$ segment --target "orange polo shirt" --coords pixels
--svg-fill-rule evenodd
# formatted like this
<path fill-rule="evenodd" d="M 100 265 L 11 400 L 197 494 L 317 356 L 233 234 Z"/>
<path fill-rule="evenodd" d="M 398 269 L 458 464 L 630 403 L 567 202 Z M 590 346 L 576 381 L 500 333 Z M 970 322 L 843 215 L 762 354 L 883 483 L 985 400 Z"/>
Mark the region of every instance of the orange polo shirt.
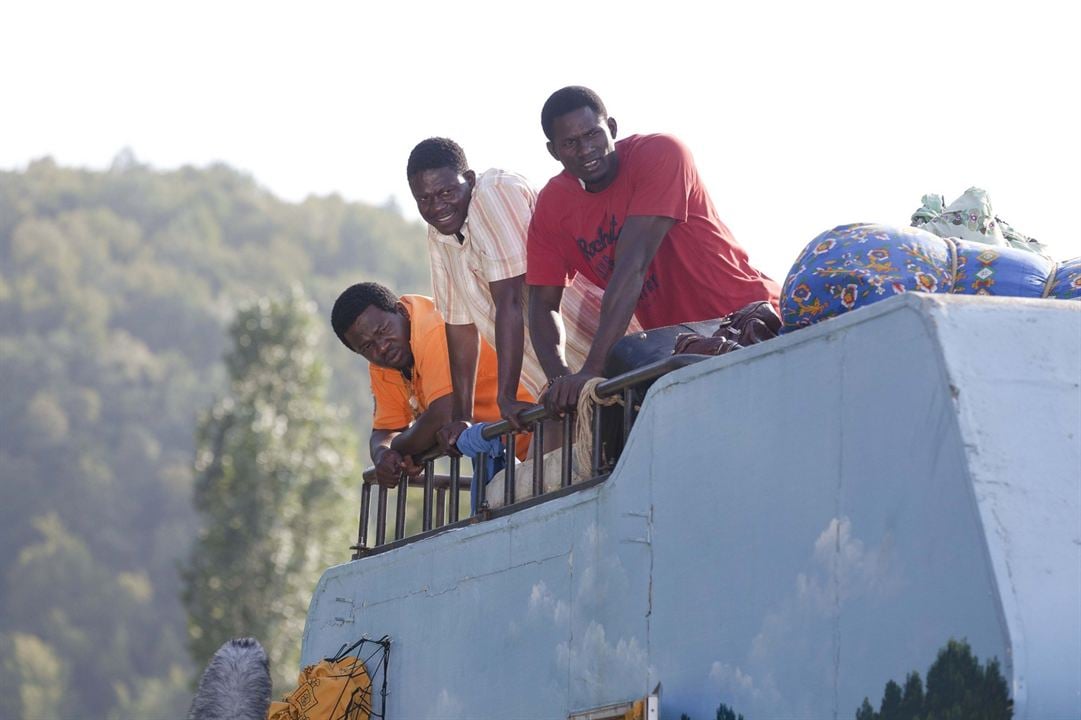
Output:
<path fill-rule="evenodd" d="M 407 380 L 400 370 L 369 365 L 374 404 L 373 430 L 398 430 L 406 428 L 438 398 L 453 394 L 447 343 L 443 317 L 436 308 L 432 299 L 419 295 L 403 295 L 400 299 L 410 319 L 410 344 L 414 360 L 412 380 Z M 474 399 L 474 421 L 497 422 L 501 417 L 496 400 L 498 392 L 498 368 L 495 350 L 481 339 Z M 519 383 L 517 399 L 532 403 L 536 399 Z M 516 448 L 519 456 L 524 457 L 528 443 L 519 441 Z"/>

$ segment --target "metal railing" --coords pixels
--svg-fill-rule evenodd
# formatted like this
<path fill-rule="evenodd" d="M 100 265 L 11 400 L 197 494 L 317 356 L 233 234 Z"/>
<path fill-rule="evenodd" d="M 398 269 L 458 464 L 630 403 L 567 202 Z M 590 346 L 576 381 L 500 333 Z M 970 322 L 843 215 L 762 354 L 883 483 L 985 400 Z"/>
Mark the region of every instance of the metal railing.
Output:
<path fill-rule="evenodd" d="M 397 486 L 393 540 L 386 542 L 389 488 L 377 483 L 374 467 L 364 471 L 357 544 L 352 546 L 354 559 L 400 546 L 449 529 L 503 515 L 533 504 L 589 487 L 606 478 L 618 458 L 618 451 L 626 441 L 637 416 L 643 390 L 640 386 L 672 371 L 701 361 L 711 356 L 680 354 L 636 369 L 598 384 L 595 393 L 601 399 L 622 396 L 622 431 L 617 448 L 607 458 L 604 452 L 605 413 L 599 408 L 593 415 L 591 464 L 588 479 L 573 485 L 573 444 L 575 433 L 575 414 L 567 414 L 561 420 L 561 460 L 560 489 L 544 493 L 544 464 L 541 452 L 535 452 L 532 471 L 531 496 L 520 499 L 516 497 L 516 469 L 513 460 L 506 463 L 503 487 L 503 508 L 492 510 L 487 501 L 487 462 L 482 454 L 472 460 L 478 471 L 477 514 L 461 518 L 461 491 L 470 491 L 472 476 L 461 477 L 461 457 L 449 457 L 450 474 L 436 474 L 434 461 L 447 456 L 437 448 L 432 448 L 417 459 L 425 469 L 420 476 L 413 478 L 403 475 Z M 553 419 L 542 405 L 536 405 L 520 415 L 522 423 L 533 436 L 534 448 L 543 448 L 545 423 Z M 420 532 L 407 537 L 407 502 L 410 488 L 420 488 L 423 494 Z M 503 435 L 508 457 L 514 458 L 517 433 L 506 420 L 487 426 L 482 435 L 487 440 Z M 372 494 L 376 494 L 376 516 L 374 545 L 368 546 Z"/>

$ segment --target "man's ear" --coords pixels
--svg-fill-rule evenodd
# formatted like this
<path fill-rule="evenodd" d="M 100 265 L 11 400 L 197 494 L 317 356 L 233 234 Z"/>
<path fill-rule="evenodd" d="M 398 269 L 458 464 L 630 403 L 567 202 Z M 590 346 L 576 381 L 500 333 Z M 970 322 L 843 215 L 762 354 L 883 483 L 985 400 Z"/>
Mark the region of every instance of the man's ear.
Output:
<path fill-rule="evenodd" d="M 464 179 L 471 189 L 475 187 L 476 175 L 473 170 L 466 170 L 462 175 Z"/>
<path fill-rule="evenodd" d="M 610 134 L 613 139 L 615 139 L 617 135 L 617 124 L 614 118 L 609 117 L 607 120 L 607 125 L 610 131 Z"/>
<path fill-rule="evenodd" d="M 546 143 L 546 147 L 551 156 L 558 162 L 562 162 L 556 152 L 554 144 L 551 140 Z"/>

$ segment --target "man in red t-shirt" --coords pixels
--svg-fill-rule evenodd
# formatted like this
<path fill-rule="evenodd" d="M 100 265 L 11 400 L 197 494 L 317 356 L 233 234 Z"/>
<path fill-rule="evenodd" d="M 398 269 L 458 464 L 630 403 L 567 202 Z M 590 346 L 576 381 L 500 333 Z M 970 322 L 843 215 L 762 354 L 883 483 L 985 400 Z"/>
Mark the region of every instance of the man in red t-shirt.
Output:
<path fill-rule="evenodd" d="M 542 111 L 542 127 L 548 139 L 547 149 L 565 168 L 540 192 L 527 237 L 527 283 L 533 288 L 529 310 L 531 341 L 551 384 L 543 399 L 550 410 L 562 412 L 575 407 L 584 382 L 600 375 L 609 349 L 624 333 L 633 314 L 645 329 L 721 317 L 752 302 L 769 299 L 776 307 L 780 289 L 776 283 L 749 264 L 748 257 L 719 218 L 686 146 L 669 135 L 633 135 L 616 143 L 617 125 L 598 96 L 588 88 L 573 86 L 560 89 L 547 100 Z M 604 290 L 599 327 L 583 369 L 571 375 L 560 353 L 561 337 L 558 316 L 563 289 L 579 271 Z"/>

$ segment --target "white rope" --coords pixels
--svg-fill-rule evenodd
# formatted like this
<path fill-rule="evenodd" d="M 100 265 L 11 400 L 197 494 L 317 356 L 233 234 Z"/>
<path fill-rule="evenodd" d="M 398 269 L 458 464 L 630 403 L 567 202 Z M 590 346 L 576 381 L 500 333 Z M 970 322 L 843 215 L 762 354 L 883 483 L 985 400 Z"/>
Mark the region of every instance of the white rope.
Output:
<path fill-rule="evenodd" d="M 1056 283 L 1056 277 L 1059 266 L 1059 262 L 1055 261 L 1051 268 L 1041 296 L 1041 298 L 1048 298 L 1050 295 Z"/>
<path fill-rule="evenodd" d="M 590 478 L 592 471 L 593 433 L 593 420 L 597 406 L 623 405 L 622 397 L 618 394 L 605 398 L 598 397 L 596 393 L 596 387 L 607 379 L 598 377 L 587 381 L 583 387 L 578 402 L 577 425 L 574 452 L 577 463 L 575 482 Z"/>

